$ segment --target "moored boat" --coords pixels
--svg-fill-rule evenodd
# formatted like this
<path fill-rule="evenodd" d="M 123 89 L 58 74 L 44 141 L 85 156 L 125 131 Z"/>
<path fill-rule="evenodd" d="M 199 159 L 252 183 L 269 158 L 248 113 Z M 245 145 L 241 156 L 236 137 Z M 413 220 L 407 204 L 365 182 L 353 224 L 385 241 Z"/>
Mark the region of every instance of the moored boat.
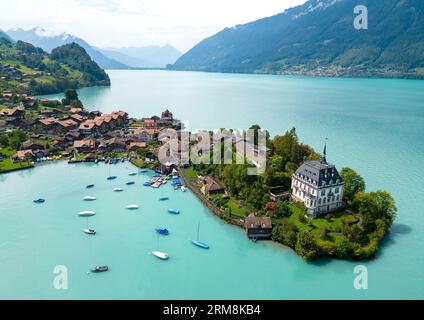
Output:
<path fill-rule="evenodd" d="M 149 181 L 147 181 L 142 185 L 150 187 L 150 185 L 151 187 L 153 183 Z"/>
<path fill-rule="evenodd" d="M 119 188 L 114 188 L 114 190 L 112 191 L 117 192 L 122 192 L 125 190 L 123 188 L 117 187 Z"/>
<path fill-rule="evenodd" d="M 89 189 L 93 188 L 96 186 L 93 184 L 89 184 L 91 185 L 87 185 L 86 188 Z"/>
<path fill-rule="evenodd" d="M 131 176 L 136 176 L 137 174 L 137 172 L 132 172 L 127 175 Z"/>
<path fill-rule="evenodd" d="M 167 210 L 169 211 L 167 212 L 174 214 L 180 214 L 180 211 L 177 209 L 171 208 Z"/>
<path fill-rule="evenodd" d="M 162 201 L 166 201 L 169 200 L 169 197 L 163 196 L 165 197 L 162 197 L 158 200 Z"/>
<path fill-rule="evenodd" d="M 83 212 L 79 212 L 78 215 L 84 217 L 94 216 L 97 213 L 93 211 L 81 211 Z"/>
<path fill-rule="evenodd" d="M 46 200 L 42 198 L 38 198 L 38 199 L 33 200 L 33 202 L 38 204 L 45 203 Z"/>
<path fill-rule="evenodd" d="M 97 267 L 93 267 L 91 270 L 91 272 L 95 273 L 99 273 L 109 271 L 109 267 L 107 266 L 95 266 Z"/>
<path fill-rule="evenodd" d="M 209 249 L 209 245 L 205 243 L 198 240 L 192 240 L 191 242 L 198 247 L 205 249 Z"/>
<path fill-rule="evenodd" d="M 166 228 L 156 228 L 155 230 L 158 234 L 165 235 L 169 235 L 169 230 Z"/>
<path fill-rule="evenodd" d="M 158 251 L 153 251 L 152 254 L 158 258 L 162 260 L 166 260 L 169 259 L 169 255 L 166 253 Z"/>
<path fill-rule="evenodd" d="M 85 229 L 82 231 L 86 234 L 91 235 L 96 235 L 96 231 L 92 229 Z"/>
<path fill-rule="evenodd" d="M 139 206 L 135 204 L 130 205 L 126 206 L 126 209 L 131 210 L 135 210 L 139 209 Z"/>
<path fill-rule="evenodd" d="M 82 199 L 85 201 L 95 201 L 97 198 L 93 196 L 86 196 Z"/>
<path fill-rule="evenodd" d="M 187 187 L 183 186 L 182 185 L 181 189 L 184 193 L 185 192 L 187 191 Z"/>
<path fill-rule="evenodd" d="M 115 176 L 110 176 L 106 179 L 108 180 L 111 181 L 109 180 L 114 180 L 118 178 Z"/>
<path fill-rule="evenodd" d="M 133 185 L 136 183 L 133 181 L 129 181 L 131 182 L 127 182 L 126 185 L 130 186 L 128 185 Z"/>

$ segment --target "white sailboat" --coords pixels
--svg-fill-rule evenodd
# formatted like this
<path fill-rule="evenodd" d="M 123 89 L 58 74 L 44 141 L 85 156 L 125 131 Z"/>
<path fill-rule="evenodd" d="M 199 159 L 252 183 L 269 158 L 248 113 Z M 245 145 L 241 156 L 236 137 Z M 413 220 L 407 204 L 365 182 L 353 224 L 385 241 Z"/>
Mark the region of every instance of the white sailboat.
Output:
<path fill-rule="evenodd" d="M 169 255 L 167 253 L 159 251 L 152 251 L 152 254 L 156 257 L 162 260 L 167 260 L 169 259 Z M 158 234 L 157 241 L 157 247 L 159 247 L 159 236 Z"/>

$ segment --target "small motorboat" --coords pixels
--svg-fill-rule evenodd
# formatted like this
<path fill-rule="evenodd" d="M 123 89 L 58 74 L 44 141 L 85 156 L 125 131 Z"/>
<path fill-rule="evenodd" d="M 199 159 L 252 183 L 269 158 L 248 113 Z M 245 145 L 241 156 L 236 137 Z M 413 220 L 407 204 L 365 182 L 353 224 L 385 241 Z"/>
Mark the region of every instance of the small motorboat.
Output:
<path fill-rule="evenodd" d="M 93 267 L 91 270 L 91 272 L 95 273 L 99 273 L 109 271 L 109 267 L 107 266 L 95 266 L 97 267 Z"/>
<path fill-rule="evenodd" d="M 93 211 L 83 211 L 77 214 L 80 216 L 85 217 L 93 216 L 97 213 Z"/>
<path fill-rule="evenodd" d="M 96 231 L 92 229 L 85 229 L 82 231 L 86 234 L 91 235 L 96 235 Z"/>
<path fill-rule="evenodd" d="M 95 201 L 97 198 L 93 196 L 86 196 L 82 199 L 85 201 Z"/>
<path fill-rule="evenodd" d="M 46 200 L 41 198 L 39 198 L 34 200 L 33 201 L 33 202 L 38 204 L 45 203 Z"/>
<path fill-rule="evenodd" d="M 166 260 L 169 259 L 169 255 L 166 253 L 157 251 L 153 251 L 152 254 L 158 258 L 162 260 Z"/>
<path fill-rule="evenodd" d="M 126 208 L 126 209 L 131 210 L 135 210 L 139 209 L 139 206 L 135 204 L 131 204 L 133 205 L 128 205 Z"/>
<path fill-rule="evenodd" d="M 137 174 L 137 172 L 132 172 L 127 175 L 131 176 L 136 176 Z"/>
<path fill-rule="evenodd" d="M 198 247 L 205 249 L 209 249 L 209 245 L 205 243 L 198 240 L 192 240 L 191 242 Z"/>
<path fill-rule="evenodd" d="M 169 200 L 169 197 L 163 196 L 165 197 L 162 197 L 158 200 L 162 201 L 166 201 Z"/>
<path fill-rule="evenodd" d="M 165 228 L 156 228 L 155 230 L 158 234 L 165 235 L 169 235 L 169 230 Z"/>
<path fill-rule="evenodd" d="M 182 185 L 181 189 L 183 192 L 187 192 L 187 187 L 183 186 Z"/>
<path fill-rule="evenodd" d="M 115 176 L 111 176 L 106 179 L 108 180 L 111 181 L 109 180 L 114 180 L 118 178 Z"/>
<path fill-rule="evenodd" d="M 128 185 L 133 185 L 136 183 L 133 181 L 129 181 L 131 182 L 127 182 L 126 185 L 130 186 Z"/>
<path fill-rule="evenodd" d="M 148 172 L 148 169 L 142 169 L 141 168 L 140 173 L 144 173 Z"/>
<path fill-rule="evenodd" d="M 167 210 L 169 211 L 167 212 L 174 214 L 180 214 L 180 211 L 178 209 L 174 209 L 172 208 Z"/>
<path fill-rule="evenodd" d="M 91 185 L 87 185 L 86 188 L 89 189 L 93 188 L 96 186 L 93 184 L 89 184 Z"/>
<path fill-rule="evenodd" d="M 153 183 L 149 181 L 148 181 L 143 184 L 143 185 L 148 187 L 152 186 Z"/>
<path fill-rule="evenodd" d="M 122 192 L 125 190 L 123 188 L 117 187 L 119 188 L 114 188 L 114 190 L 112 191 L 117 192 Z"/>

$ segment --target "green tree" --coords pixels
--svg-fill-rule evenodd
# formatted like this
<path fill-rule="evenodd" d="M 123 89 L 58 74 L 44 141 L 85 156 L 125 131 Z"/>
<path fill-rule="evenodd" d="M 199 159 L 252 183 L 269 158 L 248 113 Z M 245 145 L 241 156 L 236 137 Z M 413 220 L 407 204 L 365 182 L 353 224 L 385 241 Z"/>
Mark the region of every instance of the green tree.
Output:
<path fill-rule="evenodd" d="M 297 234 L 297 239 L 295 247 L 296 252 L 303 258 L 308 261 L 315 259 L 319 256 L 320 252 L 319 251 L 319 247 L 318 247 L 312 234 L 303 231 Z"/>
<path fill-rule="evenodd" d="M 352 204 L 359 212 L 363 217 L 363 227 L 369 232 L 376 230 L 376 221 L 379 219 L 385 221 L 386 227 L 389 228 L 393 222 L 396 216 L 397 212 L 397 208 L 393 196 L 389 193 L 385 191 L 378 191 L 369 193 L 360 192 L 355 195 Z"/>
<path fill-rule="evenodd" d="M 358 192 L 364 192 L 366 188 L 366 185 L 364 180 L 357 172 L 350 168 L 346 167 L 341 170 L 340 175 L 344 181 L 345 184 L 344 189 L 344 197 L 346 201 L 351 201 Z"/>

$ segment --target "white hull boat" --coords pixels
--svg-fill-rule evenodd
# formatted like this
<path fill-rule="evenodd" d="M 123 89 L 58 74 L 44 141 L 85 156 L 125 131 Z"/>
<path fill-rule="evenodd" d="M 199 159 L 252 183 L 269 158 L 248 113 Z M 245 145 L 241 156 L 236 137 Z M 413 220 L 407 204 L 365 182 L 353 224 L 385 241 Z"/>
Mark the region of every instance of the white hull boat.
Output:
<path fill-rule="evenodd" d="M 166 253 L 158 251 L 153 251 L 152 254 L 158 258 L 162 260 L 166 260 L 169 259 L 169 255 Z"/>
<path fill-rule="evenodd" d="M 97 198 L 93 196 L 87 196 L 82 199 L 85 201 L 95 201 Z"/>
<path fill-rule="evenodd" d="M 84 211 L 77 214 L 80 216 L 85 217 L 94 216 L 96 213 L 93 211 Z"/>
<path fill-rule="evenodd" d="M 135 210 L 139 209 L 139 206 L 134 204 L 133 205 L 129 205 L 125 208 L 127 209 L 130 210 Z"/>
<path fill-rule="evenodd" d="M 116 188 L 115 187 L 114 192 L 122 192 L 125 190 L 122 188 Z"/>

